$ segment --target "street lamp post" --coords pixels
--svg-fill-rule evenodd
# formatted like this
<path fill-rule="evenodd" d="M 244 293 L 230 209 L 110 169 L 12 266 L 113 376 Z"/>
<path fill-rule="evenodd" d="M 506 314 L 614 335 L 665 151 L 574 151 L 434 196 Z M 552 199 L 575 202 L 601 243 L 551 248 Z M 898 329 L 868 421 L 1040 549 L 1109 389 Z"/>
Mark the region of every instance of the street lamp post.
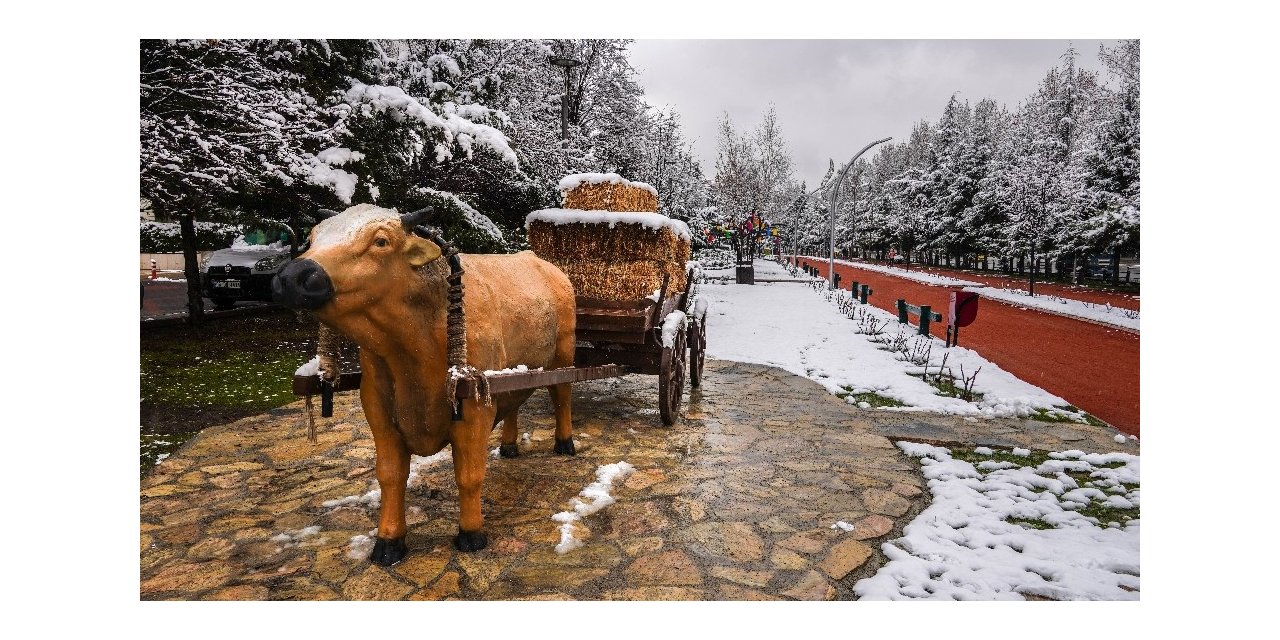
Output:
<path fill-rule="evenodd" d="M 568 134 L 568 118 L 569 108 L 568 104 L 571 91 L 570 69 L 582 64 L 580 61 L 566 57 L 553 57 L 549 59 L 552 65 L 562 67 L 564 71 L 565 81 L 565 87 L 561 105 L 562 133 L 562 139 L 567 140 Z"/>
<path fill-rule="evenodd" d="M 843 181 L 855 164 L 857 159 L 873 146 L 889 141 L 892 137 L 888 137 L 869 143 L 863 148 L 846 164 L 830 187 L 829 208 L 829 230 L 830 234 L 829 251 L 829 269 L 828 278 L 831 288 L 835 288 L 834 254 L 835 250 L 835 220 L 840 190 Z"/>

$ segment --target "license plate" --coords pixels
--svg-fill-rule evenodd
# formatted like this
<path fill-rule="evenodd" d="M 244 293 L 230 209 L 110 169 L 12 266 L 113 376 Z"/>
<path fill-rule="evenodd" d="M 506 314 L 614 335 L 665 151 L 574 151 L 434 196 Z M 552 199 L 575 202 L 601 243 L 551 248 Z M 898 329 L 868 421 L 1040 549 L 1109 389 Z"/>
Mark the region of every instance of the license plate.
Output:
<path fill-rule="evenodd" d="M 241 289 L 241 282 L 237 280 L 226 280 L 224 281 L 216 281 L 213 283 L 215 288 Z"/>

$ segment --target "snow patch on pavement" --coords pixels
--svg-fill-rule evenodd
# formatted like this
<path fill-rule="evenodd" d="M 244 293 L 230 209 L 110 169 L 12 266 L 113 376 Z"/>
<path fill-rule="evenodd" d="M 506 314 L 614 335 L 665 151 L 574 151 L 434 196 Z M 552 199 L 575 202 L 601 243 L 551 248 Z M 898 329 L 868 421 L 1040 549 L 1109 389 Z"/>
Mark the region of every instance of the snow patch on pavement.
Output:
<path fill-rule="evenodd" d="M 561 523 L 560 529 L 561 539 L 555 548 L 556 553 L 562 555 L 582 546 L 583 542 L 576 536 L 574 524 L 617 501 L 609 494 L 615 482 L 623 480 L 636 470 L 632 465 L 624 461 L 600 466 L 596 472 L 596 481 L 585 488 L 574 498 L 570 502 L 571 509 L 557 513 L 552 516 L 552 520 Z"/>

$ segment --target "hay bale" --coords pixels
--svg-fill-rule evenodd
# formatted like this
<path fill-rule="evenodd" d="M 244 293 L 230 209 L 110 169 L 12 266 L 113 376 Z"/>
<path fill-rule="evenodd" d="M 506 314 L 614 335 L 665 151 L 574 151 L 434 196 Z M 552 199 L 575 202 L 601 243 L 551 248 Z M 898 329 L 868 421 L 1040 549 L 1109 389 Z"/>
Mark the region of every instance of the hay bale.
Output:
<path fill-rule="evenodd" d="M 629 181 L 614 173 L 602 174 L 594 173 L 568 175 L 558 184 L 562 194 L 562 207 L 566 209 L 598 211 L 629 212 L 656 212 L 658 208 L 657 190 L 645 183 Z"/>
<path fill-rule="evenodd" d="M 542 258 L 556 265 L 568 275 L 578 295 L 609 300 L 629 300 L 650 295 L 661 286 L 663 274 L 669 275 L 668 296 L 683 291 L 687 288 L 685 266 L 690 256 L 690 233 L 683 222 L 653 213 L 585 211 L 550 209 L 529 213 L 526 225 L 531 248 Z"/>
<path fill-rule="evenodd" d="M 603 225 L 576 223 L 557 225 L 543 221 L 535 220 L 528 225 L 530 247 L 545 259 L 552 258 L 569 261 L 594 260 L 606 255 L 609 259 L 622 261 L 641 260 L 656 260 L 676 262 L 686 260 L 689 253 L 689 242 L 667 229 L 656 231 L 632 224 L 620 224 L 610 227 Z"/>
<path fill-rule="evenodd" d="M 614 301 L 631 300 L 650 296 L 661 288 L 664 274 L 672 277 L 668 285 L 668 298 L 686 287 L 684 271 L 672 269 L 672 264 L 668 262 L 645 260 L 614 261 L 609 260 L 552 261 L 566 274 L 574 286 L 576 295 L 580 296 Z"/>

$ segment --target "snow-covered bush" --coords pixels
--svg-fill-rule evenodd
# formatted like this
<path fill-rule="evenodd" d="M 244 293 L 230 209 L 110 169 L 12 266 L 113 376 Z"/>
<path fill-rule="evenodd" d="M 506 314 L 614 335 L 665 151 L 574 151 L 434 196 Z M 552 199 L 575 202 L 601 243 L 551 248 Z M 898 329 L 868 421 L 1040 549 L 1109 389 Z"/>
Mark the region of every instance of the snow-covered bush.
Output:
<path fill-rule="evenodd" d="M 704 269 L 710 270 L 727 269 L 731 268 L 735 266 L 735 257 L 732 251 L 726 249 L 712 248 L 708 248 L 697 252 L 694 256 L 694 260 L 698 261 Z"/>
<path fill-rule="evenodd" d="M 179 224 L 144 221 L 140 223 L 140 253 L 177 253 L 182 251 Z M 216 250 L 230 246 L 232 242 L 242 229 L 241 225 L 236 225 L 202 222 L 195 222 L 197 250 Z"/>

